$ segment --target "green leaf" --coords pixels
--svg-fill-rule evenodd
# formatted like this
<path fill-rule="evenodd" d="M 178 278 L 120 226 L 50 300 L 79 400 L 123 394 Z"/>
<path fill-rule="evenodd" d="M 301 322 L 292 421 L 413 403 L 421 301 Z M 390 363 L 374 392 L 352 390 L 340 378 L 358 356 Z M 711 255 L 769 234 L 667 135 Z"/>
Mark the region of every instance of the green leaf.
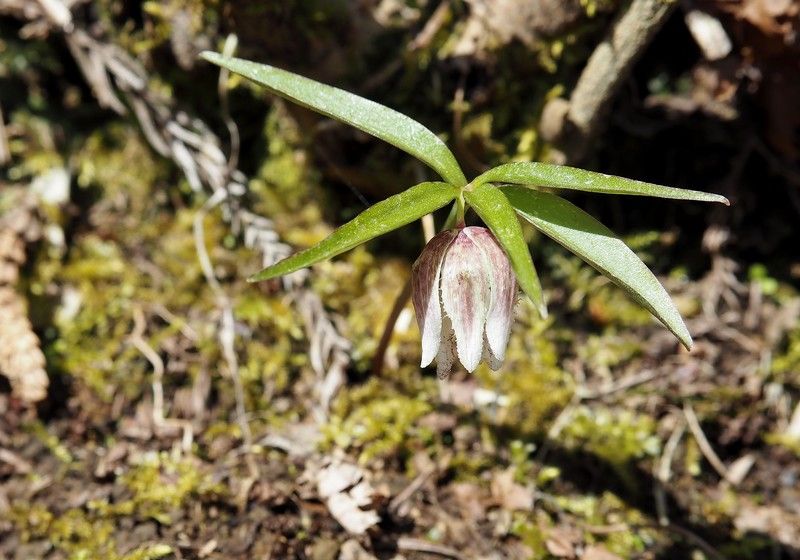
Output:
<path fill-rule="evenodd" d="M 547 187 L 555 189 L 566 189 L 609 194 L 623 194 L 698 201 L 717 202 L 729 205 L 728 199 L 720 195 L 698 191 L 675 188 L 594 172 L 572 167 L 535 162 L 516 162 L 502 165 L 491 169 L 474 180 L 474 185 L 488 182 L 517 184 Z"/>
<path fill-rule="evenodd" d="M 542 317 L 547 317 L 547 312 L 539 279 L 534 266 L 527 244 L 524 239 L 521 227 L 513 207 L 509 203 L 506 197 L 495 187 L 491 185 L 485 184 L 476 187 L 471 191 L 465 191 L 464 195 L 467 203 L 472 207 L 489 228 L 503 248 L 508 256 L 521 288 L 530 298 L 537 307 Z"/>
<path fill-rule="evenodd" d="M 693 346 L 691 336 L 683 320 L 667 292 L 654 275 L 629 247 L 606 227 L 584 211 L 562 198 L 552 194 L 517 186 L 510 186 L 501 189 L 517 212 L 541 231 L 558 242 L 615 282 L 655 316 L 689 349 Z"/>
<path fill-rule="evenodd" d="M 247 280 L 252 282 L 266 280 L 290 273 L 347 251 L 373 238 L 398 228 L 442 207 L 454 199 L 458 194 L 458 189 L 448 183 L 436 182 L 428 182 L 419 184 L 373 205 L 355 218 L 337 229 L 328 237 L 316 245 L 293 255 L 261 271 Z"/>
<path fill-rule="evenodd" d="M 448 182 L 458 187 L 463 187 L 467 181 L 454 156 L 441 139 L 423 125 L 401 113 L 347 91 L 327 85 L 281 69 L 241 59 L 224 56 L 218 53 L 206 51 L 200 54 L 205 60 L 228 69 L 266 87 L 269 91 L 329 117 L 344 122 L 385 141 L 407 152 L 432 167 Z"/>

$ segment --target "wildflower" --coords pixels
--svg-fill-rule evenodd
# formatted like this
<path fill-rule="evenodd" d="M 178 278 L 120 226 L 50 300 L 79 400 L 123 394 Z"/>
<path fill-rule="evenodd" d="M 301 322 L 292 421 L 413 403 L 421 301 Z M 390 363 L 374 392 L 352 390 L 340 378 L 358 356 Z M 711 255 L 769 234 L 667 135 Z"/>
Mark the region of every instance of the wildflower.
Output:
<path fill-rule="evenodd" d="M 507 256 L 490 231 L 482 227 L 465 227 L 460 229 L 443 231 L 431 239 L 413 266 L 412 275 L 412 287 L 413 301 L 422 336 L 422 367 L 429 365 L 436 358 L 440 378 L 448 375 L 457 356 L 463 367 L 472 373 L 483 358 L 496 371 L 503 361 L 513 318 L 513 308 L 516 295 L 516 280 Z"/>

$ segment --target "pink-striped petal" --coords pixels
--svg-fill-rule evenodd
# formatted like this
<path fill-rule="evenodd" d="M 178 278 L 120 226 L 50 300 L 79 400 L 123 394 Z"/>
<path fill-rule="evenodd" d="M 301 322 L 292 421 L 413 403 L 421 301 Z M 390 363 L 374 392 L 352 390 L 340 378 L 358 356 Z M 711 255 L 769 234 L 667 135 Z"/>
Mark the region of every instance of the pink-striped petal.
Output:
<path fill-rule="evenodd" d="M 488 229 L 480 227 L 468 227 L 463 230 L 482 252 L 485 259 L 487 274 L 490 279 L 491 294 L 485 329 L 486 339 L 495 362 L 490 364 L 492 368 L 503 361 L 513 321 L 513 313 L 517 292 L 516 279 L 507 256 L 502 248 Z"/>
<path fill-rule="evenodd" d="M 452 324 L 456 339 L 456 345 L 459 359 L 462 365 L 470 372 L 474 371 L 481 359 L 483 348 L 484 327 L 489 306 L 490 288 L 482 257 L 474 242 L 461 231 L 453 241 L 444 259 L 441 282 L 443 307 Z"/>
<path fill-rule="evenodd" d="M 438 234 L 430 240 L 413 266 L 412 271 L 412 299 L 421 334 L 422 344 L 421 367 L 427 367 L 437 355 L 439 349 L 442 333 L 442 316 L 440 292 L 440 282 L 443 259 L 456 234 L 454 230 L 447 230 Z"/>

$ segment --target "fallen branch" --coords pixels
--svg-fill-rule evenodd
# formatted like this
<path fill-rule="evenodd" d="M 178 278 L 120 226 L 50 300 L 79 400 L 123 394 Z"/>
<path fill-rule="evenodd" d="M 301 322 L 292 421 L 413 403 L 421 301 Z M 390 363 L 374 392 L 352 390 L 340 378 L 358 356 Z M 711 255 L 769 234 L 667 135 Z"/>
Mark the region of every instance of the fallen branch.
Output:
<path fill-rule="evenodd" d="M 679 3 L 667 0 L 632 0 L 628 8 L 615 20 L 608 35 L 595 49 L 581 75 L 568 101 L 562 98 L 553 99 L 544 108 L 540 125 L 542 136 L 559 150 L 553 157 L 557 163 L 576 162 L 584 157 L 592 141 L 600 131 L 616 95 L 630 74 L 636 62 L 655 35 Z"/>

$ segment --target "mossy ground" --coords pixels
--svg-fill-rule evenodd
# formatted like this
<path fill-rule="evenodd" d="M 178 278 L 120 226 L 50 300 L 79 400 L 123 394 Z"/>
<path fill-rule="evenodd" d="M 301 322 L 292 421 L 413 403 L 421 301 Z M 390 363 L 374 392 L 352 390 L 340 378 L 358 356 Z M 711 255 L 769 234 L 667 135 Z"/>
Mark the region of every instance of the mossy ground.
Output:
<path fill-rule="evenodd" d="M 204 221 L 207 249 L 236 317 L 236 348 L 254 449 L 245 454 L 229 372 L 218 341 L 219 306 L 197 259 L 192 223 L 205 197 L 192 191 L 177 168 L 151 151 L 134 121 L 99 111 L 57 40 L 23 42 L 13 21 L 0 20 L 0 93 L 13 156 L 0 184 L 23 184 L 52 166 L 66 166 L 73 175 L 71 204 L 42 210 L 45 224 L 63 233 L 64 244 L 43 241 L 33 246 L 22 284 L 48 360 L 52 386 L 48 400 L 36 411 L 0 393 L 0 558 L 143 560 L 161 558 L 336 558 L 348 537 L 306 478 L 325 457 L 347 458 L 365 470 L 376 490 L 370 506 L 383 520 L 357 541 L 375 557 L 419 559 L 433 556 L 397 546 L 408 536 L 446 547 L 464 558 L 798 558 L 800 443 L 789 427 L 800 390 L 799 294 L 783 239 L 753 256 L 749 218 L 740 216 L 742 251 L 700 253 L 701 233 L 711 219 L 704 209 L 575 198 L 619 229 L 664 279 L 697 337 L 696 351 L 687 354 L 647 313 L 582 262 L 530 231 L 530 242 L 550 300 L 551 317 L 542 321 L 528 302 L 520 300 L 506 362 L 500 372 L 458 373 L 444 384 L 419 366 L 419 336 L 410 308 L 402 312 L 380 376 L 369 373 L 384 322 L 419 250 L 422 234 L 413 227 L 314 268 L 309 283 L 352 346 L 347 378 L 323 423 L 314 415 L 316 376 L 309 362 L 307 332 L 292 299 L 279 288 L 245 283 L 261 262 L 216 212 Z M 565 35 L 540 39 L 533 53 L 515 42 L 460 66 L 445 57 L 468 13 L 458 1 L 433 40 L 418 51 L 397 53 L 401 69 L 374 86 L 375 96 L 455 138 L 460 158 L 484 164 L 547 153 L 535 124 L 545 98 L 567 90 L 616 2 L 580 2 L 588 16 Z M 219 127 L 215 75 L 206 68 L 180 71 L 163 66 L 177 12 L 188 15 L 181 40 L 191 45 L 219 41 L 225 27 L 237 27 L 245 56 L 268 52 L 289 65 L 320 64 L 310 71 L 357 88 L 384 68 L 380 53 L 412 35 L 434 6 L 409 1 L 385 23 L 356 28 L 344 3 L 287 3 L 280 9 L 242 1 L 233 10 L 209 0 L 146 2 L 140 12 L 114 0 L 102 0 L 92 9 L 113 38 L 161 75 L 160 88 Z M 242 167 L 250 176 L 250 209 L 273 220 L 280 237 L 298 248 L 316 242 L 370 201 L 397 191 L 422 172 L 399 154 L 340 127 L 321 125 L 306 113 L 242 86 L 231 93 L 234 117 L 242 126 Z M 647 113 L 667 133 L 622 155 L 603 145 L 604 169 L 648 179 L 708 181 L 711 164 L 693 166 L 695 153 L 677 156 L 674 168 L 656 163 L 642 176 L 635 153 L 669 152 L 676 128 L 717 138 L 726 125 L 686 123 L 667 114 Z M 753 464 L 736 484 L 720 479 L 686 423 L 685 407 L 691 405 L 711 446 L 731 472 L 746 459 Z M 166 429 L 153 423 L 153 363 L 132 340 L 136 331 L 164 364 L 165 417 L 178 422 Z M 272 38 L 255 32 L 272 17 L 290 23 Z M 618 117 L 642 116 L 626 93 Z M 744 204 L 756 204 L 749 198 L 750 172 L 736 185 Z M 677 81 L 686 77 L 667 60 L 660 78 Z M 728 144 L 709 150 L 709 161 L 732 158 Z M 303 61 L 285 43 L 292 35 L 307 51 Z M 627 125 L 614 122 L 609 135 L 611 145 Z M 454 102 L 458 82 L 467 92 L 467 102 Z M 419 484 L 399 505 L 391 501 L 413 484 Z M 772 219 L 787 221 L 783 203 Z M 687 38 L 668 27 L 673 42 Z"/>

